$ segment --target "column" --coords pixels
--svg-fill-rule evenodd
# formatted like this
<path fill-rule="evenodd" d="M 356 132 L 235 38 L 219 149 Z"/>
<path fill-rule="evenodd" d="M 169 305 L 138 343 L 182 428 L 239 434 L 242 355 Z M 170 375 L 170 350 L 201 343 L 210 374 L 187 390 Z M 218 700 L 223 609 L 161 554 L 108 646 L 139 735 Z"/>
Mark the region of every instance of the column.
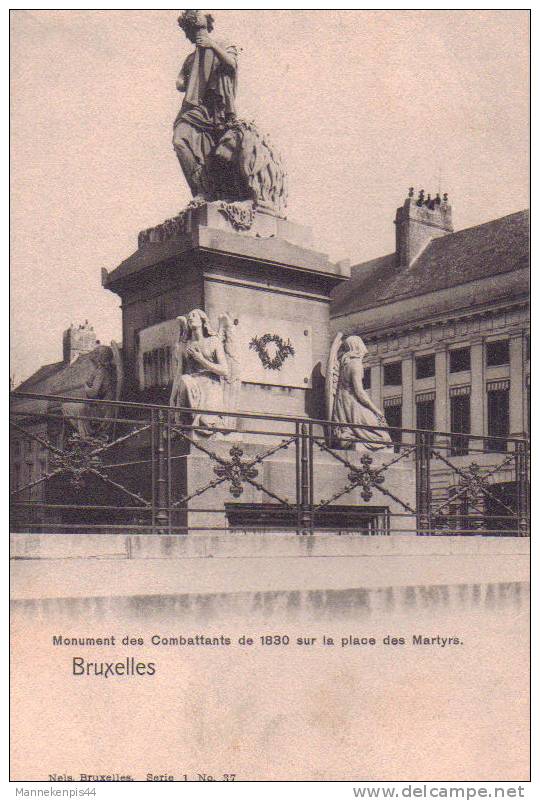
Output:
<path fill-rule="evenodd" d="M 509 396 L 510 436 L 522 436 L 524 432 L 523 396 L 525 390 L 524 386 L 523 363 L 523 334 L 520 332 L 510 336 L 509 344 L 510 360 L 510 392 Z"/>
<path fill-rule="evenodd" d="M 402 428 L 415 428 L 415 422 L 413 390 L 413 353 L 407 353 L 402 356 Z M 404 443 L 412 444 L 414 441 L 414 436 L 404 434 L 403 439 Z"/>
<path fill-rule="evenodd" d="M 435 408 L 435 429 L 439 431 L 450 431 L 450 426 L 449 404 L 448 391 L 448 375 L 447 352 L 446 346 L 438 346 L 435 352 L 435 375 L 436 385 Z"/>
<path fill-rule="evenodd" d="M 484 411 L 485 403 L 483 337 L 471 341 L 471 417 L 471 433 L 482 436 L 486 433 L 484 429 Z"/>

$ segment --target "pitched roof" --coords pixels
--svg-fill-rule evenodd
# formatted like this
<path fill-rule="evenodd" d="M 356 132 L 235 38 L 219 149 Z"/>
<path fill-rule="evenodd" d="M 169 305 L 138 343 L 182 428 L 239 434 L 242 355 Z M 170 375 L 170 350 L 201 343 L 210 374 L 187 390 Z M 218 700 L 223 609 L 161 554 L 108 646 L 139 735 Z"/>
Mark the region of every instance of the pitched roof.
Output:
<path fill-rule="evenodd" d="M 53 376 L 65 366 L 64 360 L 59 362 L 53 363 L 41 367 L 36 372 L 26 379 L 19 385 L 15 389 L 16 392 L 20 392 L 29 391 Z"/>
<path fill-rule="evenodd" d="M 406 269 L 397 267 L 395 253 L 351 267 L 351 281 L 339 287 L 332 294 L 331 317 L 348 314 L 435 291 L 449 288 L 480 279 L 528 268 L 529 262 L 529 212 L 525 210 L 489 222 L 432 240 L 412 265 Z"/>

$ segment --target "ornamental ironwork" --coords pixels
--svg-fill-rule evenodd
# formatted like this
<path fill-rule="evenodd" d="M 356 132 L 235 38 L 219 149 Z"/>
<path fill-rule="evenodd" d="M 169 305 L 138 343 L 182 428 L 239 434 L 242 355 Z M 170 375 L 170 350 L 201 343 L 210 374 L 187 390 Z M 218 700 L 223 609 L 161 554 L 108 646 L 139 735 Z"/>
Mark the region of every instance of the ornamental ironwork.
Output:
<path fill-rule="evenodd" d="M 258 470 L 254 468 L 252 462 L 242 462 L 243 450 L 237 446 L 233 446 L 229 452 L 231 458 L 231 462 L 221 462 L 218 466 L 214 467 L 215 474 L 221 479 L 230 480 L 230 486 L 229 490 L 233 497 L 238 498 L 243 492 L 243 481 L 252 482 L 258 475 Z"/>
<path fill-rule="evenodd" d="M 488 487 L 486 479 L 482 476 L 480 467 L 476 462 L 472 462 L 469 466 L 461 471 L 459 481 L 460 490 L 464 490 L 470 498 L 477 498 L 482 497 Z"/>
<path fill-rule="evenodd" d="M 86 474 L 97 471 L 104 465 L 97 451 L 103 449 L 103 440 L 81 438 L 78 434 L 74 434 L 67 440 L 64 452 L 52 452 L 50 458 L 50 464 L 52 468 L 68 474 L 70 483 L 77 489 L 81 489 L 84 483 L 83 479 Z"/>
<path fill-rule="evenodd" d="M 373 470 L 371 467 L 373 460 L 368 454 L 364 454 L 360 460 L 362 467 L 356 467 L 351 465 L 351 469 L 348 475 L 348 479 L 352 484 L 361 488 L 361 496 L 366 503 L 372 498 L 373 494 L 372 487 L 379 488 L 384 481 L 384 477 L 379 470 Z"/>

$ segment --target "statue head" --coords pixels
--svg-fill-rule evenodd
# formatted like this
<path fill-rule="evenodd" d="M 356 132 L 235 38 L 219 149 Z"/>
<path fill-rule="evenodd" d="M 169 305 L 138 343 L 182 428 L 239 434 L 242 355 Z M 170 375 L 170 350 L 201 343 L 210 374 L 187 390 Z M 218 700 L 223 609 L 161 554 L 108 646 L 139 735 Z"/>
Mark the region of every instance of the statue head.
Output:
<path fill-rule="evenodd" d="M 178 24 L 182 29 L 187 37 L 191 42 L 195 42 L 196 33 L 200 30 L 206 30 L 210 33 L 214 27 L 214 18 L 210 15 L 198 10 L 185 10 L 178 18 Z"/>
<path fill-rule="evenodd" d="M 216 173 L 226 170 L 230 173 L 225 189 L 231 186 L 231 181 L 234 180 L 234 190 L 237 194 L 235 200 L 251 199 L 258 207 L 268 209 L 270 213 L 277 213 L 281 216 L 287 201 L 287 177 L 281 159 L 266 135 L 261 134 L 253 122 L 245 119 L 236 119 L 228 125 L 216 145 L 212 159 L 212 166 Z"/>
<path fill-rule="evenodd" d="M 219 164 L 227 164 L 232 162 L 233 158 L 236 154 L 241 143 L 241 132 L 238 127 L 238 125 L 231 125 L 221 137 L 214 151 L 214 159 Z"/>
<path fill-rule="evenodd" d="M 91 362 L 99 367 L 108 367 L 112 364 L 113 356 L 112 348 L 108 346 L 99 345 L 89 354 Z"/>
<path fill-rule="evenodd" d="M 201 329 L 204 336 L 207 337 L 216 336 L 216 332 L 212 328 L 207 314 L 203 311 L 199 309 L 194 309 L 187 315 L 187 324 L 190 332 L 199 328 Z"/>
<path fill-rule="evenodd" d="M 367 354 L 367 349 L 361 337 L 353 335 L 348 337 L 344 340 L 343 347 L 344 354 L 343 355 L 349 358 L 362 358 Z"/>

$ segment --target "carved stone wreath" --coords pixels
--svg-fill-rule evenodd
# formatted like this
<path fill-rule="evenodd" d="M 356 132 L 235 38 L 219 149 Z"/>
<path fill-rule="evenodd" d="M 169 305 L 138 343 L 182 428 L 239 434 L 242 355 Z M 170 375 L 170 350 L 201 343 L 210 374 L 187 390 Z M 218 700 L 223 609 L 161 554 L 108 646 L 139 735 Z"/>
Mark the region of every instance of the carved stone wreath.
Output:
<path fill-rule="evenodd" d="M 289 339 L 285 341 L 277 334 L 267 333 L 260 337 L 256 336 L 250 341 L 249 348 L 256 351 L 264 368 L 270 370 L 279 370 L 289 356 L 294 356 L 295 350 Z M 277 349 L 275 355 L 272 357 L 268 351 L 268 345 L 274 343 Z"/>

